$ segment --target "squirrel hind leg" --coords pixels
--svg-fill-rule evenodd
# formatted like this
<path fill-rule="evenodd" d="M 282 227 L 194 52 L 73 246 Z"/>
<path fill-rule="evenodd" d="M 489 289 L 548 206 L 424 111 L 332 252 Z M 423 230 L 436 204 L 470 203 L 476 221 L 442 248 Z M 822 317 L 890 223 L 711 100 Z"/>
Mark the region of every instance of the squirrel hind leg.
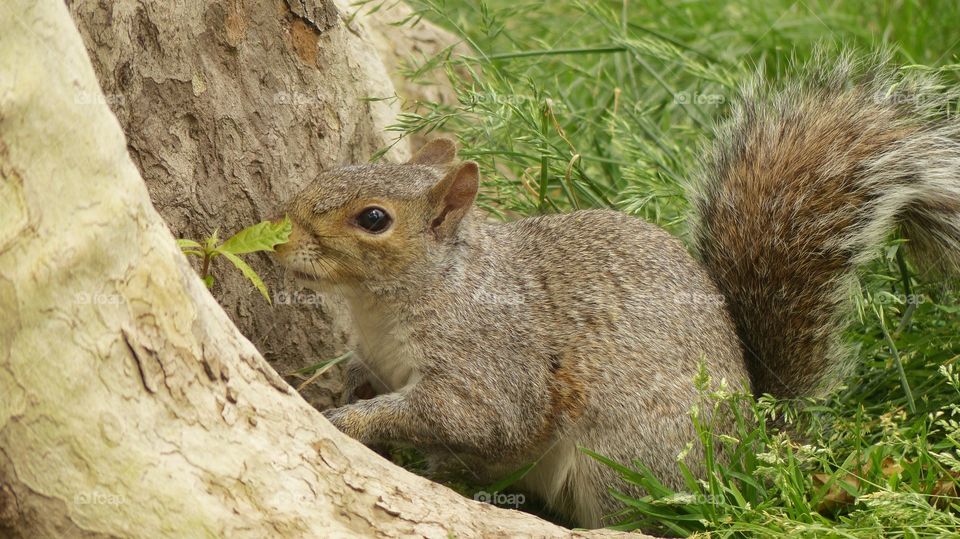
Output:
<path fill-rule="evenodd" d="M 607 493 L 608 489 L 618 481 L 614 469 L 604 466 L 579 450 L 578 446 L 582 444 L 571 438 L 562 438 L 556 442 L 538 459 L 536 464 L 520 481 L 518 486 L 540 498 L 553 511 L 570 519 L 570 523 L 578 527 L 589 528 L 599 528 L 611 523 L 603 521 L 604 516 L 617 510 L 620 506 L 609 504 L 613 500 Z"/>

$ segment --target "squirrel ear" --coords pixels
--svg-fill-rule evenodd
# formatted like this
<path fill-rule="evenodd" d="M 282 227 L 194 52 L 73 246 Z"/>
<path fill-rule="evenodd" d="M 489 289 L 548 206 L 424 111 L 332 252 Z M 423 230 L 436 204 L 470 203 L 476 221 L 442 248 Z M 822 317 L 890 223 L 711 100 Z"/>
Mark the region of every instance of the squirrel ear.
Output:
<path fill-rule="evenodd" d="M 443 165 L 451 163 L 456 158 L 457 150 L 456 144 L 451 139 L 445 138 L 436 138 L 421 147 L 407 163 L 409 164 L 432 165 Z"/>
<path fill-rule="evenodd" d="M 467 213 L 472 205 L 478 192 L 479 182 L 479 168 L 476 162 L 466 161 L 458 165 L 430 190 L 429 199 L 433 202 L 435 210 L 430 228 L 437 237 L 449 236 Z"/>

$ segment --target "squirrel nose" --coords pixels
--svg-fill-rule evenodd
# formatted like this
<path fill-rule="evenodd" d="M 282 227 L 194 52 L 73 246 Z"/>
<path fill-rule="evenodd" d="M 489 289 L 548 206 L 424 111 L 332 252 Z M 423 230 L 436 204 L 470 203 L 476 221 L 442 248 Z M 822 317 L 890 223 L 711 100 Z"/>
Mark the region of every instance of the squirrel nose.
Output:
<path fill-rule="evenodd" d="M 295 222 L 291 220 L 291 232 L 289 237 L 285 243 L 279 244 L 274 247 L 273 256 L 281 262 L 285 261 L 286 257 L 295 252 L 301 242 L 302 234 L 302 230 Z M 276 223 L 288 217 L 285 215 L 270 221 Z"/>

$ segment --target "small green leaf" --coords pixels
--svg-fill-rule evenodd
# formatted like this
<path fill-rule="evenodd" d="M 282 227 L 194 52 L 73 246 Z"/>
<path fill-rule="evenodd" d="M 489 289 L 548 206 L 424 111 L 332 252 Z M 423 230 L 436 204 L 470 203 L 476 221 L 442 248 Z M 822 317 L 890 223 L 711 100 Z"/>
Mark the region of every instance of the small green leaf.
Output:
<path fill-rule="evenodd" d="M 208 275 L 204 277 L 203 276 L 203 281 L 207 288 L 211 289 L 214 283 L 214 278 L 212 275 Z"/>
<path fill-rule="evenodd" d="M 311 384 L 322 375 L 336 365 L 341 362 L 347 359 L 353 355 L 353 351 L 347 351 L 346 353 L 334 359 L 323 362 L 323 365 L 318 369 L 305 381 L 297 387 L 297 391 L 301 391 L 306 387 Z"/>
<path fill-rule="evenodd" d="M 221 251 L 222 254 L 250 280 L 253 284 L 261 293 L 268 303 L 272 304 L 269 294 L 265 285 L 259 276 L 249 265 L 236 255 L 228 251 Z"/>
<path fill-rule="evenodd" d="M 202 246 L 199 242 L 188 239 L 180 238 L 176 240 L 177 244 L 181 249 L 185 250 L 195 248 L 202 248 Z"/>
<path fill-rule="evenodd" d="M 488 486 L 485 490 L 495 493 L 499 493 L 508 487 L 512 485 L 527 475 L 538 462 L 532 462 L 525 465 L 507 475 L 496 482 Z"/>
<path fill-rule="evenodd" d="M 300 377 L 307 376 L 307 377 L 311 376 L 321 369 L 327 370 L 328 367 L 331 367 L 352 356 L 353 352 L 349 351 L 344 354 L 335 358 L 321 361 L 303 368 L 284 374 L 284 376 L 295 376 Z"/>
<path fill-rule="evenodd" d="M 200 257 L 204 256 L 203 255 L 203 253 L 199 251 L 192 249 L 183 249 L 182 252 L 187 255 L 192 255 Z"/>
<path fill-rule="evenodd" d="M 239 254 L 261 251 L 272 251 L 276 245 L 284 243 L 288 240 L 293 226 L 287 217 L 278 222 L 264 221 L 251 226 L 244 229 L 225 241 L 218 247 L 218 251 Z"/>
<path fill-rule="evenodd" d="M 218 235 L 218 228 L 212 235 L 204 240 L 204 248 L 203 246 L 205 252 L 211 252 L 215 251 L 217 246 L 220 242 Z"/>

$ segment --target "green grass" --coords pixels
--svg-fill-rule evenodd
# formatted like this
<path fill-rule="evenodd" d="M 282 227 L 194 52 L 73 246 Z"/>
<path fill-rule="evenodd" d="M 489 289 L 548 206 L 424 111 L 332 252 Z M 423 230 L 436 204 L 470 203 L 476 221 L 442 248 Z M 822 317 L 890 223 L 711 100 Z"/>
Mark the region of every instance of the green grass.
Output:
<path fill-rule="evenodd" d="M 714 122 L 723 115 L 736 87 L 758 70 L 771 81 L 785 75 L 792 60 L 803 60 L 823 41 L 862 51 L 889 46 L 898 62 L 942 68 L 949 83 L 957 85 L 960 50 L 960 2 L 948 1 L 750 1 L 730 3 L 712 0 L 671 2 L 648 1 L 563 2 L 414 0 L 419 15 L 451 30 L 474 50 L 473 57 L 441 56 L 408 66 L 406 75 L 418 81 L 425 70 L 444 69 L 457 91 L 457 104 L 411 103 L 395 128 L 407 134 L 438 129 L 457 134 L 465 157 L 479 161 L 486 177 L 479 204 L 503 218 L 590 207 L 614 207 L 654 222 L 685 238 L 687 203 L 683 190 Z M 711 462 L 707 481 L 691 479 L 684 493 L 671 492 L 644 471 L 642 463 L 614 463 L 627 479 L 645 486 L 649 495 L 640 500 L 624 498 L 626 509 L 619 517 L 621 529 L 641 528 L 675 535 L 746 536 L 926 537 L 960 534 L 960 502 L 958 498 L 960 419 L 957 360 L 960 356 L 960 309 L 948 283 L 916 275 L 900 256 L 898 243 L 893 239 L 879 261 L 864 270 L 848 337 L 859 361 L 856 371 L 826 400 L 810 403 L 775 403 L 766 398 L 748 401 L 736 439 L 713 436 L 708 425 L 699 425 L 701 440 L 710 447 L 725 447 L 733 457 L 728 465 Z M 919 299 L 912 308 L 904 299 Z"/>

